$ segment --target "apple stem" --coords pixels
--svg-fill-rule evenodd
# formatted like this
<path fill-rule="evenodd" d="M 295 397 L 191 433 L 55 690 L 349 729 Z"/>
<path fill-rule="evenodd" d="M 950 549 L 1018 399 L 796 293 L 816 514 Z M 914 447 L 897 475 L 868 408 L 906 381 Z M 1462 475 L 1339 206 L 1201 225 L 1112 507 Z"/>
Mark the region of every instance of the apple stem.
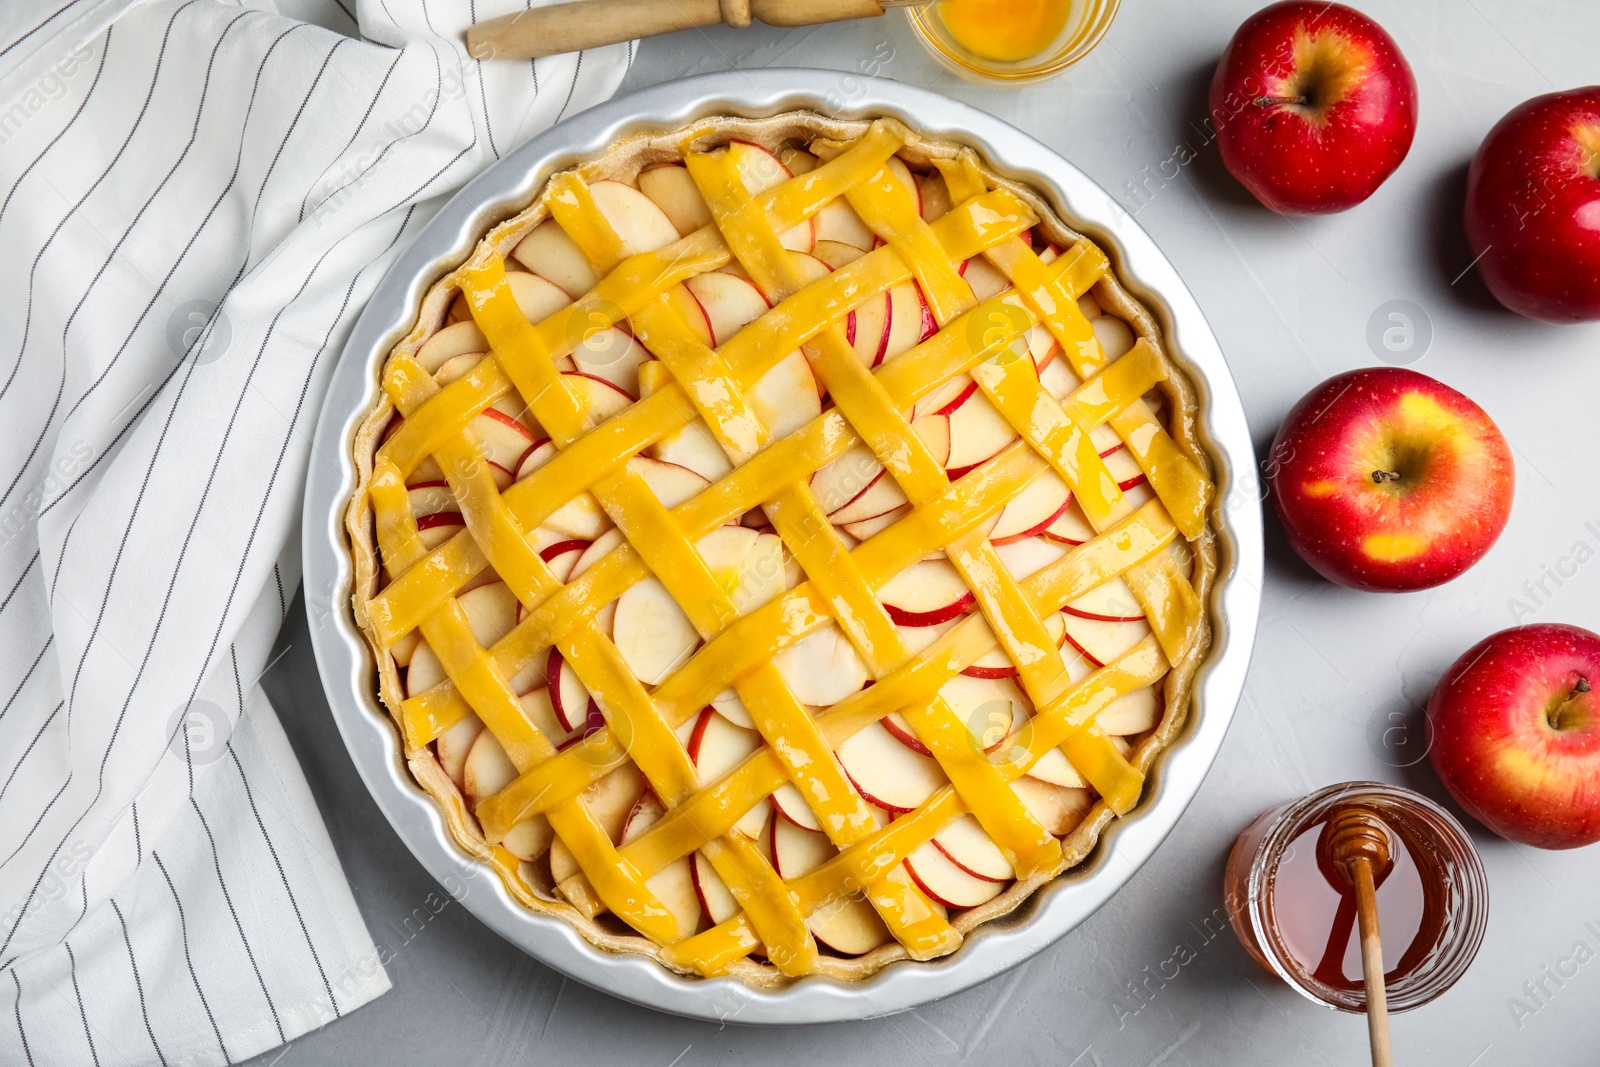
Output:
<path fill-rule="evenodd" d="M 1261 96 L 1254 99 L 1255 106 L 1262 108 L 1277 105 L 1293 105 L 1306 106 L 1309 102 L 1309 98 L 1304 94 L 1296 96 Z"/>
<path fill-rule="evenodd" d="M 1401 479 L 1401 475 L 1398 471 L 1380 470 L 1372 471 L 1371 478 L 1375 484 L 1383 484 L 1387 482 L 1398 481 Z"/>
<path fill-rule="evenodd" d="M 1591 692 L 1592 687 L 1586 678 L 1580 675 L 1574 684 L 1568 698 L 1561 703 L 1548 718 L 1553 729 L 1560 731 L 1579 724 L 1584 710 L 1573 703 L 1577 696 Z"/>

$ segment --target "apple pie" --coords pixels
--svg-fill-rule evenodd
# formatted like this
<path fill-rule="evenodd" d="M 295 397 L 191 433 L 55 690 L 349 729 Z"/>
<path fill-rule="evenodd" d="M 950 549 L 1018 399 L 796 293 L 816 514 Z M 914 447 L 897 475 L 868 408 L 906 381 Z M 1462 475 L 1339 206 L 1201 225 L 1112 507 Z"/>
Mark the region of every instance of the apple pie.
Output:
<path fill-rule="evenodd" d="M 721 118 L 631 139 L 549 180 L 529 207 L 497 226 L 423 298 L 415 326 L 384 362 L 378 399 L 353 441 L 360 482 L 346 513 L 356 572 L 354 606 L 415 781 L 435 799 L 454 837 L 531 910 L 565 918 L 599 949 L 643 954 L 682 974 L 728 974 L 764 987 L 812 973 L 857 980 L 896 960 L 938 958 L 1086 857 L 1109 821 L 1135 807 L 1154 759 L 1179 733 L 1210 637 L 1205 601 L 1216 570 L 1209 459 L 1197 440 L 1198 393 L 1164 350 L 1158 327 L 1094 242 L 1068 226 L 1035 190 L 1000 177 L 966 147 L 921 137 L 893 120 L 846 121 L 802 111 L 759 120 Z"/>

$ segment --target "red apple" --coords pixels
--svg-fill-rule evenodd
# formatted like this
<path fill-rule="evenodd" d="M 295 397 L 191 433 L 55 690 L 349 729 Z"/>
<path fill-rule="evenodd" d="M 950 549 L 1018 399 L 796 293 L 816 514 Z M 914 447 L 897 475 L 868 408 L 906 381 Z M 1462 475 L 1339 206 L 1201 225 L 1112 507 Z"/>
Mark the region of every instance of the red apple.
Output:
<path fill-rule="evenodd" d="M 1496 124 L 1477 151 L 1470 168 L 1465 213 L 1466 234 L 1485 284 L 1499 301 L 1514 312 L 1555 323 L 1600 320 L 1600 85 L 1536 97 L 1516 107 Z"/>
<path fill-rule="evenodd" d="M 1508 444 L 1489 416 L 1466 396 L 1427 376 L 1402 367 L 1360 369 L 1330 378 L 1302 399 L 1287 416 L 1272 446 L 1268 467 L 1276 510 L 1292 547 L 1319 573 L 1337 583 L 1361 589 L 1395 591 L 1429 588 L 1459 576 L 1486 553 L 1506 526 L 1514 491 L 1514 466 Z"/>
<path fill-rule="evenodd" d="M 1224 165 L 1267 207 L 1284 215 L 1341 211 L 1367 199 L 1404 159 L 1412 143 L 1416 118 L 1416 84 L 1411 70 L 1393 39 L 1372 19 L 1340 3 L 1286 2 L 1269 6 L 1247 20 L 1234 35 L 1222 57 L 1210 85 L 1209 107 Z"/>
<path fill-rule="evenodd" d="M 1447 671 L 1433 692 L 1426 710 L 1433 728 L 1432 763 L 1449 791 L 1466 810 L 1500 836 L 1542 848 L 1571 848 L 1600 841 L 1600 692 L 1600 634 L 1565 624 L 1532 624 L 1499 631 L 1472 647 Z"/>

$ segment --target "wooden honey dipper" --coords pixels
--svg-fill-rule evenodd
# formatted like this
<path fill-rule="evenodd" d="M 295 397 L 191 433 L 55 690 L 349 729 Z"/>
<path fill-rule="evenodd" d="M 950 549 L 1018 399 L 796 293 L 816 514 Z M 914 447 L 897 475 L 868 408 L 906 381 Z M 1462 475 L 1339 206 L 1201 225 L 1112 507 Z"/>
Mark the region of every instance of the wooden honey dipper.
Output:
<path fill-rule="evenodd" d="M 1326 823 L 1318 840 L 1318 852 L 1354 887 L 1356 895 L 1371 1056 L 1374 1067 L 1393 1067 L 1387 1011 L 1384 965 L 1376 900 L 1376 883 L 1392 863 L 1389 830 L 1374 812 L 1362 808 L 1345 808 L 1334 813 Z"/>

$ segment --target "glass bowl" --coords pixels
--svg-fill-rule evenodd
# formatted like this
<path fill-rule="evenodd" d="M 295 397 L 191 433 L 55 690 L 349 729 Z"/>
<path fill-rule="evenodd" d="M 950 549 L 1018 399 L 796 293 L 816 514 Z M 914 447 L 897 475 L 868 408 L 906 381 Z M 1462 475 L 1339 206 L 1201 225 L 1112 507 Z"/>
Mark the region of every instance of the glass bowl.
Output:
<path fill-rule="evenodd" d="M 1041 80 L 1058 74 L 1087 55 L 1102 39 L 1119 10 L 1121 0 L 1073 0 L 1066 24 L 1053 43 L 1037 54 L 1018 61 L 997 61 L 974 53 L 956 41 L 944 24 L 938 2 L 906 7 L 907 16 L 919 39 L 935 58 L 956 73 L 971 80 L 987 84 L 1012 85 Z"/>

